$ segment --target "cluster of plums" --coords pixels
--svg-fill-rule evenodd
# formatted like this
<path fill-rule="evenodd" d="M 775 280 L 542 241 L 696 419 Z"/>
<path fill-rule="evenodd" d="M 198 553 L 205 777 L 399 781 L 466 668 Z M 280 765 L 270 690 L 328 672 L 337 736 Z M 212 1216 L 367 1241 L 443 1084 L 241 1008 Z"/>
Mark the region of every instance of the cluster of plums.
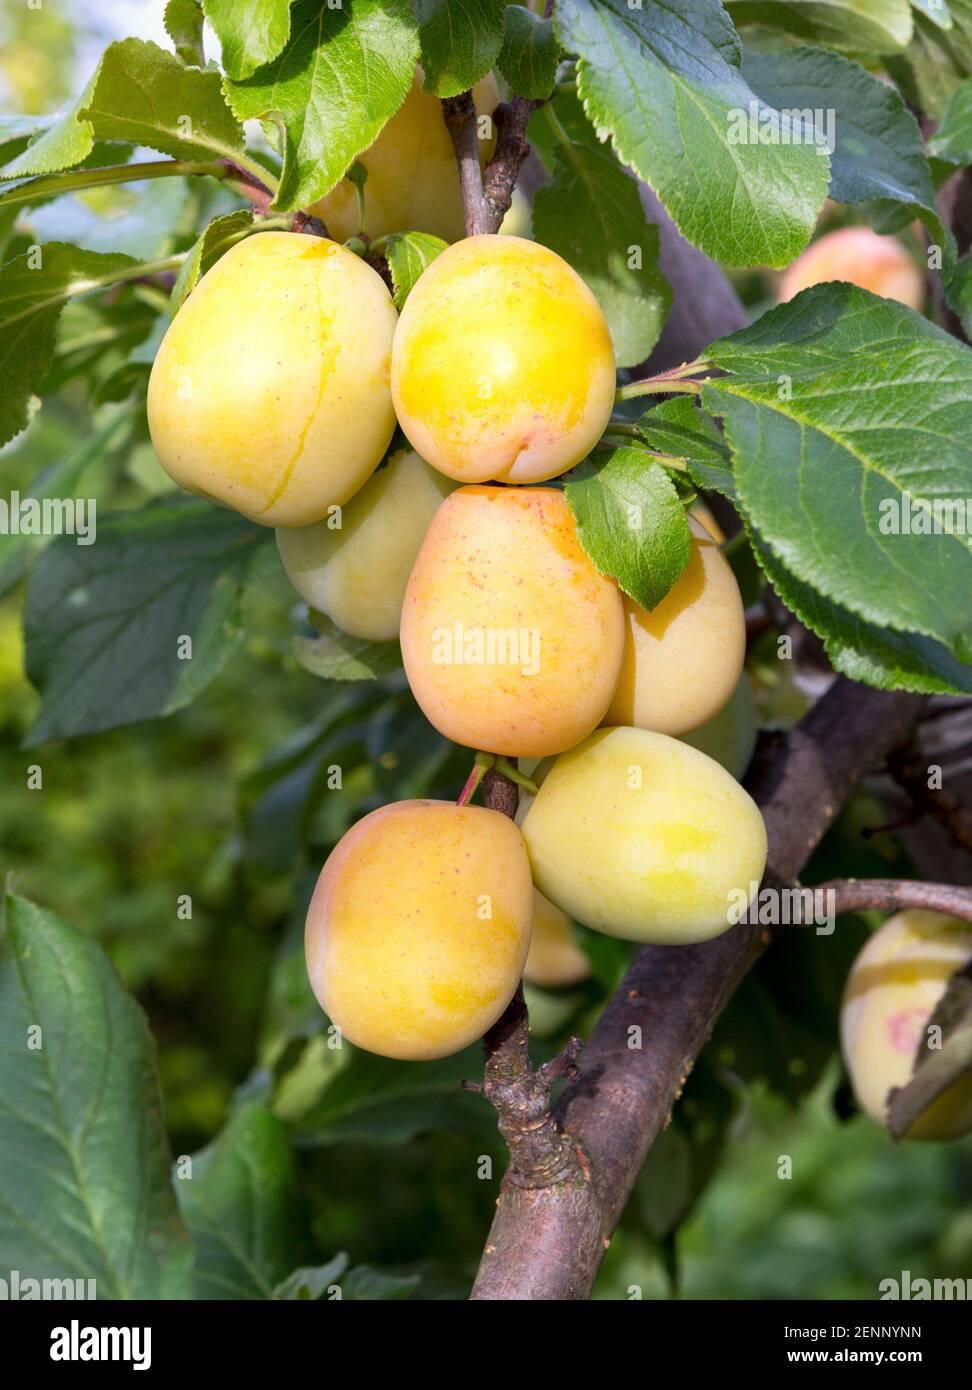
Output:
<path fill-rule="evenodd" d="M 755 741 L 755 705 L 744 669 L 745 623 L 738 585 L 711 529 L 691 516 L 691 562 L 664 600 L 649 613 L 597 570 L 580 543 L 572 512 L 556 479 L 583 459 L 605 431 L 615 398 L 615 362 L 608 325 L 591 291 L 563 259 L 539 244 L 513 236 L 477 236 L 455 242 L 426 269 L 398 314 L 384 281 L 363 259 L 332 239 L 264 231 L 235 244 L 200 281 L 174 317 L 154 363 L 147 402 L 153 443 L 163 465 L 181 485 L 275 529 L 283 564 L 298 594 L 347 633 L 373 642 L 400 638 L 409 686 L 432 725 L 457 744 L 519 761 L 538 790 L 522 797 L 517 822 L 482 806 L 426 800 L 403 801 L 371 812 L 344 834 L 322 871 L 306 920 L 309 979 L 324 1010 L 354 1044 L 393 1058 L 431 1059 L 455 1052 L 483 1034 L 507 1006 L 521 976 L 551 986 L 575 983 L 587 972 L 570 920 L 625 940 L 675 945 L 711 939 L 733 925 L 732 905 L 754 893 L 766 865 L 766 835 L 759 809 L 739 783 Z M 407 226 L 413 210 L 382 206 L 412 196 L 401 170 L 411 168 L 426 98 L 416 88 L 368 169 L 380 217 Z M 846 1010 L 851 1068 L 871 1025 L 856 994 Z M 320 210 L 343 235 L 353 231 L 347 189 Z M 387 455 L 397 422 L 412 447 Z M 443 157 L 440 133 L 428 160 Z"/>

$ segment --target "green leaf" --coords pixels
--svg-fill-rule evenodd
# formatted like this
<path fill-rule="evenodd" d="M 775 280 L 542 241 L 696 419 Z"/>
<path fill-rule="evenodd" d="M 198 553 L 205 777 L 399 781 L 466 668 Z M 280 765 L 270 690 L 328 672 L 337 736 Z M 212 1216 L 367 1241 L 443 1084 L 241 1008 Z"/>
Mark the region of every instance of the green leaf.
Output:
<path fill-rule="evenodd" d="M 426 268 L 449 244 L 430 233 L 416 232 L 390 233 L 375 244 L 375 249 L 380 251 L 386 257 L 392 277 L 394 302 L 397 309 L 401 310 L 409 294 Z"/>
<path fill-rule="evenodd" d="M 546 99 L 552 94 L 561 55 L 552 20 L 544 18 L 523 6 L 510 3 L 505 10 L 505 27 L 503 44 L 497 60 L 497 66 L 513 92 L 534 99 Z"/>
<path fill-rule="evenodd" d="M 972 538 L 959 527 L 956 534 L 923 534 L 914 518 L 915 499 L 964 499 L 972 497 L 972 447 L 968 426 L 968 402 L 972 389 L 972 351 L 908 308 L 836 281 L 804 292 L 751 326 L 711 346 L 705 356 L 731 374 L 703 386 L 703 404 L 722 419 L 735 462 L 734 477 L 740 503 L 763 541 L 794 576 L 874 625 L 921 633 L 944 643 L 961 661 L 972 654 L 969 595 L 972 590 Z"/>
<path fill-rule="evenodd" d="M 731 453 L 714 421 L 688 396 L 675 396 L 644 413 L 638 422 L 639 435 L 651 449 L 683 459 L 690 476 L 698 488 L 720 492 L 731 500 L 735 499 Z"/>
<path fill-rule="evenodd" d="M 317 631 L 314 636 L 296 635 L 293 644 L 295 658 L 306 670 L 323 679 L 351 681 L 376 679 L 400 667 L 402 659 L 399 644 L 395 641 L 375 642 L 350 636 L 341 631 L 326 615 L 311 611 L 308 618 Z"/>
<path fill-rule="evenodd" d="M 917 10 L 935 25 L 944 30 L 950 30 L 953 25 L 953 19 L 945 0 L 910 0 L 913 8 Z"/>
<path fill-rule="evenodd" d="M 174 157 L 190 159 L 215 155 L 231 159 L 243 149 L 243 131 L 224 102 L 218 73 L 185 67 L 180 60 L 151 42 L 131 38 L 113 44 L 105 51 L 89 101 L 82 106 L 77 119 L 90 121 L 96 138 L 147 146 Z"/>
<path fill-rule="evenodd" d="M 564 490 L 577 524 L 580 542 L 597 569 L 617 579 L 623 591 L 643 607 L 650 610 L 661 601 L 688 564 L 691 553 L 691 537 L 685 513 L 674 486 L 663 467 L 641 448 L 600 446 L 574 471 Z"/>
<path fill-rule="evenodd" d="M 64 459 L 51 465 L 38 476 L 20 499 L 35 498 L 38 502 L 74 499 L 88 468 L 103 457 L 122 428 L 130 423 L 131 411 L 121 410 L 114 413 Z M 12 530 L 8 516 L 7 530 L 0 532 L 0 596 L 8 591 L 23 576 L 31 556 L 49 544 L 52 536 Z M 54 505 L 50 509 L 52 516 L 61 510 Z M 12 494 L 6 500 L 12 505 Z"/>
<path fill-rule="evenodd" d="M 743 66 L 744 76 L 766 104 L 822 114 L 834 113 L 834 129 L 828 132 L 832 140 L 830 198 L 840 203 L 855 204 L 882 201 L 902 205 L 902 215 L 921 217 L 938 243 L 945 245 L 949 237 L 938 213 L 933 182 L 918 124 L 896 90 L 847 58 L 821 48 L 793 47 L 778 51 L 747 54 Z"/>
<path fill-rule="evenodd" d="M 943 117 L 947 102 L 961 81 L 972 72 L 972 0 L 950 0 L 951 27 L 946 31 L 932 23 L 921 13 L 916 14 L 913 40 L 903 55 L 886 57 L 883 64 L 909 103 L 934 120 Z"/>
<path fill-rule="evenodd" d="M 95 140 L 93 128 L 89 120 L 81 119 L 79 112 L 86 106 L 94 90 L 98 75 L 96 71 L 71 109 L 61 118 L 47 124 L 25 149 L 5 165 L 2 172 L 3 180 L 55 172 L 77 165 L 91 152 Z"/>
<path fill-rule="evenodd" d="M 342 1291 L 344 1299 L 358 1301 L 368 1300 L 373 1301 L 401 1300 L 409 1298 L 420 1283 L 420 1275 L 390 1275 L 368 1266 L 363 1265 L 352 1269 L 342 1282 Z"/>
<path fill-rule="evenodd" d="M 949 271 L 942 277 L 943 288 L 948 302 L 959 316 L 967 336 L 972 338 L 972 252 L 969 252 Z"/>
<path fill-rule="evenodd" d="M 357 0 L 339 9 L 321 5 L 320 0 L 303 0 L 293 8 L 291 37 L 279 56 L 242 81 L 226 80 L 227 96 L 238 118 L 279 117 L 285 129 L 283 173 L 274 206 L 287 210 L 309 205 L 326 194 L 342 178 L 354 159 L 373 142 L 383 125 L 398 111 L 411 87 L 419 51 L 416 21 L 406 0 Z"/>
<path fill-rule="evenodd" d="M 68 244 L 54 242 L 27 252 L 0 267 L 0 378 L 4 383 L 0 399 L 0 445 L 24 429 L 29 421 L 31 396 L 38 391 L 53 358 L 56 326 L 65 301 L 71 297 L 105 287 L 133 274 L 138 264 L 132 257 L 118 254 L 105 255 L 81 250 Z"/>
<path fill-rule="evenodd" d="M 951 164 L 965 166 L 972 163 L 972 76 L 961 83 L 951 95 L 943 117 L 936 132 L 929 141 L 929 150 L 931 154 Z"/>
<path fill-rule="evenodd" d="M 719 0 L 695 0 L 676 9 L 657 0 L 646 0 L 641 8 L 629 9 L 624 0 L 560 0 L 553 20 L 563 47 L 578 55 L 578 92 L 599 136 L 611 135 L 621 160 L 652 186 L 684 236 L 712 257 L 732 266 L 765 264 L 778 267 L 788 264 L 807 244 L 828 189 L 828 159 L 814 143 L 758 143 L 750 134 L 750 109 L 765 109 L 743 79 L 739 41 Z M 790 141 L 792 122 L 781 118 L 775 134 Z"/>
<path fill-rule="evenodd" d="M 185 66 L 176 56 L 148 41 L 132 38 L 111 44 L 76 105 L 4 170 L 4 178 L 53 172 L 77 164 L 90 153 L 96 139 L 146 146 L 176 158 L 237 158 L 243 149 L 243 132 L 223 99 L 219 73 Z"/>
<path fill-rule="evenodd" d="M 307 1254 L 307 1216 L 301 1198 L 296 1167 L 287 1130 L 274 1114 L 250 1103 L 237 1110 L 216 1140 L 192 1158 L 191 1176 L 182 1176 L 177 1165 L 175 1183 L 182 1212 L 195 1244 L 195 1297 L 202 1299 L 268 1299 L 280 1296 L 276 1290 Z"/>
<path fill-rule="evenodd" d="M 814 40 L 832 47 L 855 53 L 878 55 L 896 53 L 906 47 L 912 36 L 912 17 L 909 0 L 726 0 L 727 9 L 735 24 L 758 24 L 782 31 L 787 37 Z"/>
<path fill-rule="evenodd" d="M 194 499 L 175 498 L 99 520 L 96 545 L 77 545 L 73 536 L 61 536 L 44 551 L 28 586 L 25 624 L 27 674 L 45 696 L 39 719 L 28 735 L 28 744 L 95 732 L 170 713 L 192 701 L 222 668 L 239 635 L 239 595 L 257 542 L 267 534 L 235 514 Z"/>
<path fill-rule="evenodd" d="M 193 246 L 186 260 L 181 267 L 170 296 L 169 315 L 173 317 L 201 278 L 253 222 L 252 213 L 246 208 L 214 218 L 206 227 Z"/>
<path fill-rule="evenodd" d="M 671 303 L 671 290 L 658 268 L 659 228 L 647 223 L 636 184 L 605 148 L 569 141 L 559 146 L 552 180 L 537 191 L 533 206 L 533 227 L 535 238 L 562 256 L 582 277 L 596 297 L 608 322 L 619 367 L 629 366 L 645 360 L 658 339 Z"/>
<path fill-rule="evenodd" d="M 46 910 L 11 894 L 5 898 L 5 925 L 0 935 L 0 1172 L 0 1269 L 20 1271 L 21 1279 L 97 1280 L 97 1298 L 189 1298 L 191 1252 L 180 1221 L 170 1181 L 168 1148 L 161 1120 L 155 1049 L 143 1012 L 124 989 L 107 955 L 96 942 Z"/>
<path fill-rule="evenodd" d="M 415 10 L 418 18 L 421 53 L 420 61 L 425 74 L 423 89 L 440 97 L 454 96 L 472 87 L 486 75 L 494 65 L 503 42 L 505 0 L 415 0 Z"/>
<path fill-rule="evenodd" d="M 902 633 L 866 622 L 842 605 L 827 598 L 789 573 L 763 542 L 750 524 L 746 526 L 755 557 L 781 600 L 809 628 L 824 641 L 825 650 L 835 670 L 857 682 L 887 690 L 902 689 L 925 694 L 972 694 L 972 667 L 959 662 L 942 644 L 914 633 Z"/>
<path fill-rule="evenodd" d="M 203 37 L 204 16 L 198 0 L 167 0 L 163 20 L 165 29 L 173 43 L 177 55 L 186 65 L 205 68 Z"/>
<path fill-rule="evenodd" d="M 283 49 L 290 35 L 290 0 L 202 0 L 203 9 L 221 44 L 222 66 L 229 79 L 240 80 L 248 78 L 260 67 L 277 57 Z"/>
<path fill-rule="evenodd" d="M 403 1144 L 428 1129 L 449 1129 L 481 1135 L 495 1128 L 495 1119 L 481 1097 L 462 1091 L 461 1081 L 481 1075 L 482 1061 L 478 1045 L 446 1058 L 430 1062 L 397 1062 L 356 1049 L 328 1084 L 320 1100 L 301 1122 L 296 1141 L 305 1147 L 347 1143 Z"/>
<path fill-rule="evenodd" d="M 276 1287 L 273 1295 L 275 1299 L 290 1301 L 319 1300 L 330 1287 L 337 1286 L 348 1265 L 348 1255 L 342 1251 L 326 1264 L 314 1267 L 303 1267 L 296 1269 Z"/>

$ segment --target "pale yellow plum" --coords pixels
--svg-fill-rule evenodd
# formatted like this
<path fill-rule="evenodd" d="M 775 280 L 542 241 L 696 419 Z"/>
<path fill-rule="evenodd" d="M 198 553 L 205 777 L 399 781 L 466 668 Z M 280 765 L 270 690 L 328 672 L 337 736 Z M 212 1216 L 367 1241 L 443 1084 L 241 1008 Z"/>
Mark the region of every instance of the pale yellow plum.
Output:
<path fill-rule="evenodd" d="M 423 74 L 420 68 L 402 107 L 384 126 L 375 141 L 357 160 L 368 171 L 364 189 L 366 233 L 372 240 L 396 231 L 418 231 L 431 233 L 447 241 L 455 241 L 465 234 L 462 200 L 454 146 L 445 123 L 440 98 L 422 91 Z M 359 231 L 357 195 L 353 185 L 347 177 L 308 210 L 324 222 L 330 237 L 343 241 Z M 472 89 L 479 118 L 491 116 L 499 101 L 498 86 L 490 73 Z M 482 164 L 490 158 L 495 143 L 493 122 L 481 120 L 480 154 Z"/>
<path fill-rule="evenodd" d="M 392 367 L 392 391 L 399 423 L 415 449 L 431 464 L 458 481 L 533 483 L 553 478 L 578 463 L 601 437 L 613 407 L 616 377 L 615 361 L 607 322 L 590 289 L 560 256 L 539 244 L 515 236 L 472 236 L 450 247 L 428 266 L 406 301 L 395 336 Z"/>
<path fill-rule="evenodd" d="M 712 719 L 729 700 L 739 680 L 745 657 L 745 615 L 738 584 L 718 545 L 694 517 L 687 518 L 692 535 L 692 554 L 687 568 L 659 604 L 649 612 L 625 595 L 626 642 L 619 680 L 603 722 L 607 725 L 630 725 L 673 735 L 681 735 Z"/>
<path fill-rule="evenodd" d="M 531 984 L 547 988 L 557 988 L 575 984 L 587 978 L 591 973 L 589 960 L 575 941 L 572 923 L 564 913 L 535 888 L 532 937 L 523 973 L 524 980 Z"/>
<path fill-rule="evenodd" d="M 716 760 L 739 781 L 743 778 L 751 760 L 757 740 L 757 708 L 751 682 L 744 671 L 732 696 L 719 712 L 701 726 L 681 736 L 682 740 Z"/>
<path fill-rule="evenodd" d="M 454 1053 L 478 1038 L 496 1021 L 514 994 L 527 953 L 533 909 L 533 889 L 523 839 L 513 822 L 496 810 L 415 799 L 392 804 L 368 814 L 343 836 L 324 866 L 308 910 L 304 940 L 309 980 L 321 1007 L 352 1043 L 369 1051 L 399 1059 L 428 1060 Z"/>
<path fill-rule="evenodd" d="M 337 508 L 331 516 L 308 527 L 277 530 L 277 544 L 286 573 L 297 592 L 313 608 L 327 614 L 342 631 L 369 641 L 385 641 L 398 637 L 403 596 L 413 563 L 436 510 L 456 484 L 428 466 L 414 451 L 403 450 L 377 471 L 343 508 Z"/>
<path fill-rule="evenodd" d="M 602 728 L 553 762 L 521 823 L 537 888 L 569 916 L 600 932 L 627 940 L 665 944 L 684 944 L 707 940 L 728 930 L 751 902 L 763 874 L 767 850 L 766 831 L 758 807 L 735 779 L 710 757 L 672 737 L 636 728 Z"/>
<path fill-rule="evenodd" d="M 841 1013 L 841 1045 L 847 1069 L 860 1107 L 872 1118 L 886 1127 L 888 1092 L 907 1083 L 922 1044 L 928 1045 L 927 1024 L 952 975 L 972 958 L 972 925 L 936 913 L 911 909 L 894 914 L 869 939 L 855 961 L 848 978 Z M 972 1074 L 966 1074 L 929 1107 L 907 1132 L 907 1139 L 952 1140 L 972 1129 Z"/>
<path fill-rule="evenodd" d="M 389 389 L 390 355 L 397 314 L 384 282 L 363 260 L 328 239 L 286 232 L 265 232 L 251 236 L 230 249 L 201 280 L 171 322 L 155 358 L 148 389 L 148 420 L 155 452 L 171 477 L 190 491 L 232 507 L 258 523 L 274 526 L 303 526 L 323 518 L 331 506 L 343 504 L 362 486 L 384 455 L 396 424 Z"/>
<path fill-rule="evenodd" d="M 599 723 L 618 677 L 624 634 L 621 600 L 616 585 L 597 572 L 579 543 L 572 514 L 562 490 L 476 486 L 457 489 L 442 504 L 431 523 L 408 582 L 402 611 L 401 640 L 406 672 L 413 694 L 430 722 L 449 739 L 487 752 L 538 758 L 573 746 Z"/>
<path fill-rule="evenodd" d="M 880 235 L 867 227 L 849 227 L 827 233 L 816 240 L 783 272 L 779 288 L 779 302 L 786 302 L 806 288 L 830 281 L 848 282 L 882 297 L 898 301 L 918 311 L 922 309 L 925 299 L 924 277 L 902 244 L 893 237 Z"/>

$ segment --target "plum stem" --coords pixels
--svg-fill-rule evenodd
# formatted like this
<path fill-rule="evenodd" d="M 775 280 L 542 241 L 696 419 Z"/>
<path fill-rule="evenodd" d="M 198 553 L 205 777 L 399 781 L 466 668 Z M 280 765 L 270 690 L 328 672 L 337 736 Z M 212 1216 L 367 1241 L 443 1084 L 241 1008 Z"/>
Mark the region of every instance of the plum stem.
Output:
<path fill-rule="evenodd" d="M 457 806 L 466 806 L 471 800 L 487 772 L 493 765 L 495 760 L 492 754 L 478 752 L 472 769 L 457 800 Z"/>

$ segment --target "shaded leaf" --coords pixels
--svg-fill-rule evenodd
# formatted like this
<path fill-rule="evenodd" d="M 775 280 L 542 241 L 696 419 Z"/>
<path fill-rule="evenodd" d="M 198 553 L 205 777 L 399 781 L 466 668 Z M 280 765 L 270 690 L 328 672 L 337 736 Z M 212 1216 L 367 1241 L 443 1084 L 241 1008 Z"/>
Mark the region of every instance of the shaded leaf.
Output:
<path fill-rule="evenodd" d="M 641 449 L 628 446 L 600 446 L 574 471 L 564 490 L 577 523 L 578 536 L 586 553 L 601 572 L 617 579 L 623 591 L 649 611 L 659 603 L 687 566 L 691 553 L 691 537 L 684 510 L 674 486 L 662 466 Z"/>
<path fill-rule="evenodd" d="M 440 97 L 454 96 L 472 87 L 491 70 L 503 43 L 505 0 L 415 0 L 421 47 L 421 64 L 425 75 L 423 89 Z"/>
<path fill-rule="evenodd" d="M 401 310 L 409 294 L 426 268 L 449 244 L 430 233 L 416 232 L 391 233 L 375 244 L 387 260 L 392 277 L 394 302 L 397 309 Z"/>
<path fill-rule="evenodd" d="M 253 222 L 252 213 L 246 208 L 213 219 L 198 238 L 180 269 L 171 293 L 169 304 L 169 316 L 173 317 L 201 278 Z"/>
<path fill-rule="evenodd" d="M 555 33 L 552 19 L 546 19 L 522 5 L 511 4 L 506 7 L 503 45 L 497 60 L 497 65 L 512 92 L 532 99 L 547 99 L 553 91 L 561 52 Z"/>
<path fill-rule="evenodd" d="M 38 719 L 28 736 L 28 744 L 95 732 L 170 713 L 190 702 L 220 671 L 239 636 L 239 595 L 258 540 L 267 534 L 235 514 L 193 499 L 174 498 L 98 520 L 97 545 L 77 545 L 71 536 L 58 537 L 43 553 L 30 579 L 24 620 L 27 674 L 45 697 Z"/>
<path fill-rule="evenodd" d="M 375 679 L 399 668 L 402 661 L 399 644 L 395 641 L 375 642 L 350 636 L 342 631 L 326 616 L 312 611 L 308 617 L 316 632 L 314 636 L 297 635 L 294 639 L 294 654 L 298 662 L 312 674 L 325 679 L 350 681 Z"/>
<path fill-rule="evenodd" d="M 192 1158 L 191 1178 L 176 1171 L 175 1184 L 180 1206 L 195 1245 L 195 1297 L 201 1299 L 264 1299 L 294 1296 L 275 1292 L 307 1253 L 307 1217 L 300 1193 L 297 1171 L 287 1130 L 275 1115 L 255 1104 L 246 1104 L 236 1111 L 215 1141 Z"/>
<path fill-rule="evenodd" d="M 753 88 L 770 106 L 781 106 L 817 113 L 833 113 L 830 198 L 840 203 L 855 204 L 890 201 L 901 206 L 901 216 L 921 217 L 938 243 L 944 245 L 949 237 L 939 215 L 931 173 L 917 121 L 895 89 L 847 58 L 821 48 L 793 47 L 778 51 L 746 54 L 742 71 Z"/>
<path fill-rule="evenodd" d="M 303 0 L 292 8 L 291 36 L 280 54 L 242 81 L 226 79 L 226 93 L 238 118 L 279 117 L 284 129 L 284 162 L 275 206 L 284 209 L 301 208 L 324 196 L 343 177 L 354 159 L 373 142 L 384 124 L 398 111 L 411 87 L 419 51 L 416 21 L 406 0 L 354 0 L 354 4 L 332 9 L 316 0 Z"/>
<path fill-rule="evenodd" d="M 0 1268 L 20 1271 L 21 1278 L 96 1280 L 98 1298 L 189 1298 L 191 1253 L 177 1210 L 169 1176 L 169 1153 L 161 1119 L 155 1048 L 142 1011 L 124 989 L 107 955 L 96 942 L 49 912 L 18 896 L 5 898 L 5 922 L 0 937 L 0 1171 Z"/>

